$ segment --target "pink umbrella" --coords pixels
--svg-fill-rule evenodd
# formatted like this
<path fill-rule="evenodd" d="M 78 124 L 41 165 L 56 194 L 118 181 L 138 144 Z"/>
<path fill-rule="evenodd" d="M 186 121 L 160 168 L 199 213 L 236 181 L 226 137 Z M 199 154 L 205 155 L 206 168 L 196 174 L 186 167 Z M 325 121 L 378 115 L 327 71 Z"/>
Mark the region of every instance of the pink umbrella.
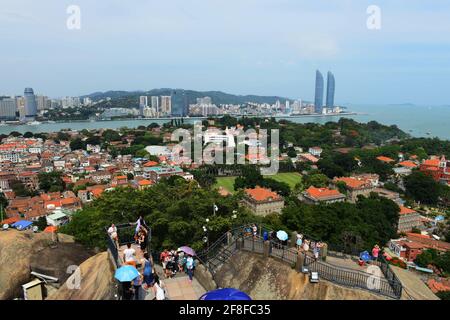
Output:
<path fill-rule="evenodd" d="M 187 246 L 183 246 L 178 249 L 184 252 L 189 255 L 194 256 L 196 255 L 195 251 L 191 248 Z"/>

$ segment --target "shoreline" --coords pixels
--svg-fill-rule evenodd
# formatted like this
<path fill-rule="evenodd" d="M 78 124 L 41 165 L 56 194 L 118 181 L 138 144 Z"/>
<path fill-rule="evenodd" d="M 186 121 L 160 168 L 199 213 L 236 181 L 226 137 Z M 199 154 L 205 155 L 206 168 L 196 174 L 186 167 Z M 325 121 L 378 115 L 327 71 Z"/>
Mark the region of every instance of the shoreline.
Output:
<path fill-rule="evenodd" d="M 49 124 L 72 123 L 80 123 L 99 122 L 122 121 L 149 121 L 153 120 L 160 121 L 168 121 L 182 118 L 186 120 L 204 120 L 210 118 L 220 118 L 225 115 L 220 115 L 216 116 L 212 116 L 174 117 L 163 117 L 141 118 L 129 118 L 107 119 L 85 120 L 69 120 L 43 121 L 39 124 Z M 230 114 L 230 116 L 235 117 L 264 118 L 289 119 L 289 118 L 326 117 L 348 116 L 361 115 L 369 115 L 365 113 L 353 112 L 344 112 L 342 113 L 318 114 L 309 114 L 287 115 L 238 115 Z M 38 124 L 30 124 L 18 122 L 6 121 L 1 126 L 35 126 Z"/>

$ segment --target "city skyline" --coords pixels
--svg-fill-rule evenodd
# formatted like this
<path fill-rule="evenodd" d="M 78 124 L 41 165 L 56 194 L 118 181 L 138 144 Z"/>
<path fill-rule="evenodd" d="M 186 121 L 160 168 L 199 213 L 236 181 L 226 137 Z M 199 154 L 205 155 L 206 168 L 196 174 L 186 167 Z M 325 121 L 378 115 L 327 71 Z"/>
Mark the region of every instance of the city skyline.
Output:
<path fill-rule="evenodd" d="M 336 98 L 336 104 L 399 104 L 406 103 L 440 105 L 449 104 L 450 98 L 446 85 L 450 80 L 448 56 L 450 49 L 450 42 L 446 35 L 450 25 L 445 16 L 450 4 L 441 3 L 432 7 L 418 1 L 398 1 L 394 3 L 384 0 L 377 3 L 381 11 L 382 22 L 380 30 L 369 30 L 367 25 L 369 1 L 330 2 L 326 1 L 284 1 L 280 4 L 270 1 L 229 2 L 222 4 L 197 1 L 187 4 L 179 0 L 166 3 L 141 1 L 133 8 L 117 1 L 77 1 L 81 11 L 81 30 L 68 30 L 66 26 L 68 3 L 35 2 L 20 0 L 3 5 L 0 23 L 0 35 L 9 48 L 1 53 L 0 66 L 7 77 L 0 82 L 2 94 L 18 94 L 25 87 L 32 87 L 36 92 L 58 97 L 85 95 L 96 91 L 123 90 L 130 91 L 161 87 L 183 88 L 201 91 L 216 90 L 238 94 L 273 95 L 310 100 L 314 98 L 314 86 L 310 80 L 315 69 L 332 70 L 339 75 L 339 94 Z"/>

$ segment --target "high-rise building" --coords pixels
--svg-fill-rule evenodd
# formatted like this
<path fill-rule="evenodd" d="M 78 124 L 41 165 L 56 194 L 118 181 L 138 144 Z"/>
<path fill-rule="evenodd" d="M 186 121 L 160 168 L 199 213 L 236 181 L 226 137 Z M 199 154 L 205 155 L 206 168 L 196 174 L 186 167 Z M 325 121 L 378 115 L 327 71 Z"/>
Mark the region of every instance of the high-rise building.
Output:
<path fill-rule="evenodd" d="M 31 88 L 25 88 L 24 94 L 25 100 L 25 116 L 26 120 L 34 120 L 37 114 L 37 105 L 36 100 L 33 89 Z"/>
<path fill-rule="evenodd" d="M 161 96 L 161 103 L 160 114 L 166 116 L 171 114 L 171 96 Z"/>
<path fill-rule="evenodd" d="M 157 111 L 155 112 L 159 112 L 159 97 L 157 96 L 151 96 L 151 107 L 155 110 Z"/>
<path fill-rule="evenodd" d="M 144 114 L 144 110 L 147 106 L 148 108 L 148 97 L 146 96 L 140 96 L 139 101 L 139 115 L 141 116 L 145 116 Z"/>
<path fill-rule="evenodd" d="M 315 109 L 315 113 L 317 113 L 321 114 L 322 112 L 323 105 L 324 87 L 324 80 L 322 75 L 320 71 L 316 69 L 315 95 L 315 104 L 314 102 Z"/>
<path fill-rule="evenodd" d="M 14 120 L 16 117 L 17 108 L 16 101 L 14 98 L 6 98 L 1 100 L 0 101 L 0 119 L 5 120 Z"/>
<path fill-rule="evenodd" d="M 45 110 L 47 107 L 47 103 L 48 97 L 40 95 L 38 96 L 36 96 L 37 108 L 38 111 Z"/>
<path fill-rule="evenodd" d="M 327 87 L 326 106 L 328 108 L 333 108 L 334 106 L 335 85 L 335 79 L 333 73 L 332 73 L 329 71 L 327 75 Z"/>
<path fill-rule="evenodd" d="M 173 116 L 178 116 L 183 117 L 188 115 L 188 108 L 187 97 L 185 91 L 182 89 L 173 90 L 171 94 L 171 105 L 172 103 L 171 109 L 172 107 L 171 114 Z"/>
<path fill-rule="evenodd" d="M 16 99 L 16 105 L 17 109 L 20 107 L 24 107 L 25 105 L 25 98 L 22 96 L 16 96 L 15 101 Z"/>

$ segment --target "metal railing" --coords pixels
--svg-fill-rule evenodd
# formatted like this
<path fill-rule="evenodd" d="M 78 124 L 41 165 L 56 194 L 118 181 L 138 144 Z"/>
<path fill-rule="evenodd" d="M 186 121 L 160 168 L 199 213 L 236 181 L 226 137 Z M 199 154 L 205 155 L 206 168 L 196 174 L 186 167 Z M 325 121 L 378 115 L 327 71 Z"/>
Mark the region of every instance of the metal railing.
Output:
<path fill-rule="evenodd" d="M 310 253 L 300 252 L 295 248 L 290 248 L 275 241 L 268 241 L 268 255 L 292 266 L 297 263 L 298 255 L 300 254 L 304 255 L 304 265 L 308 267 L 310 271 L 318 272 L 321 278 L 337 284 L 352 288 L 356 288 L 365 290 L 392 298 L 399 299 L 402 293 L 402 284 L 384 260 L 377 263 L 381 270 L 385 278 L 370 273 L 329 264 L 320 259 L 316 260 Z M 221 265 L 227 261 L 234 253 L 240 250 L 261 254 L 264 254 L 265 246 L 265 241 L 260 235 L 254 236 L 245 231 L 246 225 L 229 231 L 221 237 L 211 246 L 209 250 L 203 251 L 200 257 L 200 261 L 206 266 L 213 276 Z"/>
<path fill-rule="evenodd" d="M 131 243 L 135 243 L 135 226 L 131 223 L 125 223 L 116 225 L 118 237 L 119 246 L 125 245 Z M 117 248 L 115 241 L 109 236 L 108 231 L 109 227 L 105 227 L 105 229 L 107 240 L 107 247 L 111 254 L 117 267 L 121 267 L 121 261 L 119 255 L 119 248 Z M 147 252 L 151 253 L 151 228 L 149 228 L 147 236 Z"/>
<path fill-rule="evenodd" d="M 342 267 L 338 267 L 313 258 L 305 254 L 305 264 L 309 269 L 311 271 L 318 272 L 321 278 L 345 286 L 355 288 L 363 289 L 396 299 L 401 298 L 401 283 L 396 281 L 383 278 L 369 273 Z"/>

